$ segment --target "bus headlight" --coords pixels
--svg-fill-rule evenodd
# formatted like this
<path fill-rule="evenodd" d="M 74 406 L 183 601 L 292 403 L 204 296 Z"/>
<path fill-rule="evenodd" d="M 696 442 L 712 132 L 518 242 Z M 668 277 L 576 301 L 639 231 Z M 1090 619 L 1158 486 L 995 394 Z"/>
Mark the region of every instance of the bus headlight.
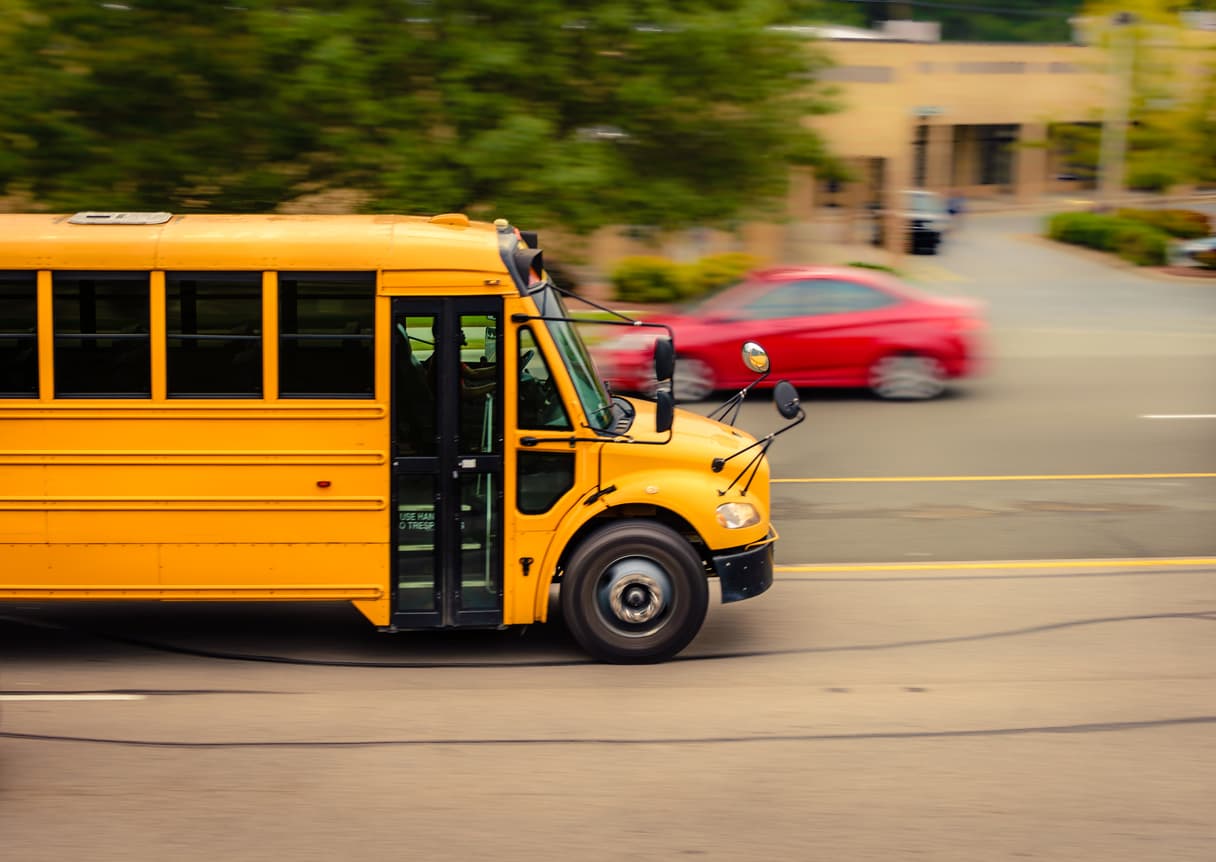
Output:
<path fill-rule="evenodd" d="M 760 522 L 760 517 L 758 512 L 752 504 L 744 502 L 723 503 L 717 507 L 716 514 L 719 524 L 728 529 L 738 529 L 754 525 Z"/>

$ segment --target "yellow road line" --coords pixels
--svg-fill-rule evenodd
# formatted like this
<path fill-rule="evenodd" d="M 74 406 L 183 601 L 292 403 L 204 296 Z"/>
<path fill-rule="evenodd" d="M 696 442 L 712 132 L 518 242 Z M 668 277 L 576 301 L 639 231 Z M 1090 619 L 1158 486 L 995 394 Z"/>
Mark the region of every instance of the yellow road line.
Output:
<path fill-rule="evenodd" d="M 1143 479 L 1185 479 L 1216 478 L 1216 471 L 1205 473 L 1147 473 L 1125 474 L 1046 474 L 967 476 L 908 476 L 886 477 L 822 477 L 800 478 L 772 478 L 771 483 L 808 484 L 837 483 L 907 483 L 1025 481 Z"/>
<path fill-rule="evenodd" d="M 1173 557 L 1167 558 L 1093 559 L 1004 561 L 847 564 L 775 565 L 776 572 L 835 572 L 858 571 L 931 571 L 1006 569 L 1056 569 L 1148 567 L 1195 567 L 1216 565 L 1216 557 Z"/>

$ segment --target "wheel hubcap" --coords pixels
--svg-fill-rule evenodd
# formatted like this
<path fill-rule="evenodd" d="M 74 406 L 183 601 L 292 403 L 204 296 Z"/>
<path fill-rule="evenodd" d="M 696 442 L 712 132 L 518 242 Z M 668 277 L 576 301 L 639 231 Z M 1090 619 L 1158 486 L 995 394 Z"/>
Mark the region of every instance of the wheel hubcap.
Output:
<path fill-rule="evenodd" d="M 654 560 L 638 557 L 630 557 L 616 561 L 605 570 L 597 590 L 597 603 L 601 617 L 619 633 L 629 636 L 649 635 L 665 624 L 671 600 L 671 582 L 665 571 Z"/>
<path fill-rule="evenodd" d="M 940 394 L 945 389 L 944 374 L 940 364 L 934 359 L 922 356 L 890 356 L 881 360 L 875 365 L 871 378 L 871 388 L 882 398 L 916 400 L 931 398 Z"/>

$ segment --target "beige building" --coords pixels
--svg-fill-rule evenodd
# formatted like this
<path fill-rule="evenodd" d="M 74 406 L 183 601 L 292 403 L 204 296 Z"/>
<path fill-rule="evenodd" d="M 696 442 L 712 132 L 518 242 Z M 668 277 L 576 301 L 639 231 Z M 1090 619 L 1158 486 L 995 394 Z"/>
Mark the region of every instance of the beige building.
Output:
<path fill-rule="evenodd" d="M 820 77 L 837 88 L 841 112 L 807 119 L 849 169 L 851 180 L 831 183 L 806 173 L 793 176 L 785 224 L 748 224 L 737 237 L 704 230 L 667 238 L 659 249 L 643 244 L 623 230 L 605 230 L 596 236 L 591 246 L 591 267 L 603 274 L 623 255 L 658 252 L 680 260 L 724 250 L 747 250 L 775 263 L 820 261 L 825 246 L 864 242 L 869 237 L 870 207 L 884 205 L 898 189 L 918 187 L 961 194 L 968 199 L 998 198 L 1011 203 L 1031 204 L 1049 194 L 1074 191 L 1093 196 L 1093 182 L 1075 178 L 1066 155 L 1048 145 L 1048 125 L 1055 123 L 1100 123 L 1120 97 L 1118 54 L 1090 44 L 988 44 L 935 42 L 936 25 L 890 21 L 884 33 L 843 28 L 818 28 L 806 34 L 836 62 Z M 1209 74 L 1216 44 L 1216 14 L 1156 38 L 1157 56 L 1167 57 L 1177 83 L 1184 87 Z M 1100 30 L 1088 31 L 1096 42 L 1104 38 Z"/>

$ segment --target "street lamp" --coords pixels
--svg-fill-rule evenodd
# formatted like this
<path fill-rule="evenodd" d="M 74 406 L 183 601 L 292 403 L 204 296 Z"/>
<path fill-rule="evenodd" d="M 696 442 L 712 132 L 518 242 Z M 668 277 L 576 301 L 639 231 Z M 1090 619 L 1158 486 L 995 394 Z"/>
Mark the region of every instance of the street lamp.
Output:
<path fill-rule="evenodd" d="M 1099 164 L 1099 199 L 1108 207 L 1123 193 L 1127 130 L 1130 109 L 1134 35 L 1130 28 L 1137 22 L 1136 16 L 1129 12 L 1118 12 L 1109 19 L 1113 27 L 1112 40 L 1112 91 L 1102 131 Z"/>

